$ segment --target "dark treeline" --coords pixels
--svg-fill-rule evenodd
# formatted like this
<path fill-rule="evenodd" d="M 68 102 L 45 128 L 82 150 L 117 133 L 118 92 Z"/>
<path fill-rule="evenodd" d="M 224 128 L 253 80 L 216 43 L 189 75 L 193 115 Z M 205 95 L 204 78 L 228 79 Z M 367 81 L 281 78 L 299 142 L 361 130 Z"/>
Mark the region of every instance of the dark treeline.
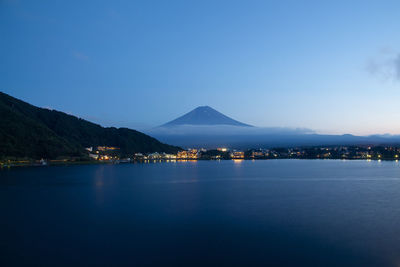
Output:
<path fill-rule="evenodd" d="M 131 154 L 137 152 L 153 152 L 157 151 L 162 152 L 172 153 L 176 152 L 179 148 L 161 143 L 156 139 L 137 131 L 125 128 L 105 128 L 101 126 L 65 113 L 49 109 L 39 108 L 0 92 L 0 159 L 10 158 L 27 158 L 38 159 L 43 158 L 54 159 L 60 157 L 66 157 L 87 158 L 87 153 L 84 147 L 107 146 L 115 146 L 120 148 L 119 152 L 122 156 Z"/>

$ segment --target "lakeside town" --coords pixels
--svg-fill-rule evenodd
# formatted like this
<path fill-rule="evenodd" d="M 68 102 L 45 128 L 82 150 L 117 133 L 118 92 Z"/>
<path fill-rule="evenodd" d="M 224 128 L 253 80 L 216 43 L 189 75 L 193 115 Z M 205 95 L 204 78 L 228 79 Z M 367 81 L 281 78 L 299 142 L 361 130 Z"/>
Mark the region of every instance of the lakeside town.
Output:
<path fill-rule="evenodd" d="M 214 149 L 195 148 L 180 151 L 175 154 L 159 153 L 136 153 L 130 158 L 119 158 L 114 153 L 119 149 L 115 147 L 99 147 L 93 152 L 93 148 L 87 148 L 92 152 L 88 155 L 93 159 L 101 161 L 117 161 L 124 162 L 150 160 L 219 160 L 242 159 L 354 159 L 377 160 L 398 160 L 400 156 L 400 146 L 328 146 L 326 147 L 306 147 L 259 149 L 239 150 L 222 147 Z"/>
<path fill-rule="evenodd" d="M 143 162 L 166 161 L 221 160 L 260 160 L 283 159 L 320 159 L 365 160 L 393 160 L 398 161 L 400 158 L 400 145 L 392 146 L 333 146 L 299 147 L 277 148 L 239 150 L 222 147 L 214 149 L 195 148 L 178 151 L 175 155 L 161 152 L 147 153 L 136 153 L 129 157 L 120 157 L 119 148 L 111 146 L 99 146 L 95 148 L 92 147 L 86 148 L 90 160 L 85 160 L 73 158 L 67 158 L 51 160 L 44 159 L 36 160 L 14 160 L 10 159 L 1 162 L 1 167 L 14 166 L 22 166 L 31 165 L 36 166 L 53 165 L 75 163 L 120 163 Z"/>

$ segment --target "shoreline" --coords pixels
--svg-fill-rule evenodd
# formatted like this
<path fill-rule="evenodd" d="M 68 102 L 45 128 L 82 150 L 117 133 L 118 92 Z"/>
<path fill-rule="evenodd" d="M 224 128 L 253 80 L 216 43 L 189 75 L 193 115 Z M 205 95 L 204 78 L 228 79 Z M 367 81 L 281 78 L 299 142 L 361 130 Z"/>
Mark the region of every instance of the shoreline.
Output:
<path fill-rule="evenodd" d="M 152 163 L 159 163 L 166 162 L 170 163 L 175 162 L 185 162 L 208 161 L 251 161 L 274 160 L 315 160 L 354 161 L 364 161 L 373 162 L 390 161 L 399 162 L 399 159 L 373 159 L 351 158 L 249 158 L 215 159 L 200 159 L 178 159 L 174 160 L 166 159 L 160 159 L 138 160 L 133 160 L 129 162 L 107 161 L 66 161 L 46 162 L 46 164 L 42 164 L 35 162 L 16 162 L 0 163 L 0 170 L 13 168 L 30 167 L 39 167 L 58 166 L 81 165 L 108 165 L 129 164 Z"/>

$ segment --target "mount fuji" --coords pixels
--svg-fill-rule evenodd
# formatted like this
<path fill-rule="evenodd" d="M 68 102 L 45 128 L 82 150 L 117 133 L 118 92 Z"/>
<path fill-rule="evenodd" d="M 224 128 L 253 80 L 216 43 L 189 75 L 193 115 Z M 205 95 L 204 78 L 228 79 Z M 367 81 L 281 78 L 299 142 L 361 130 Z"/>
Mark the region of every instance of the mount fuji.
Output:
<path fill-rule="evenodd" d="M 201 147 L 206 148 L 226 147 L 239 149 L 296 146 L 337 145 L 383 144 L 387 143 L 400 142 L 400 136 L 356 136 L 348 134 L 340 135 L 326 135 L 316 133 L 312 130 L 305 128 L 267 127 L 256 127 L 233 119 L 208 106 L 200 106 L 185 114 L 175 119 L 160 126 L 147 130 L 146 133 L 157 138 L 163 142 L 182 147 L 191 148 Z"/>
<path fill-rule="evenodd" d="M 254 127 L 250 125 L 240 122 L 229 117 L 208 106 L 200 106 L 182 116 L 175 119 L 161 126 L 162 127 L 170 127 L 184 125 L 226 125 L 244 127 Z"/>

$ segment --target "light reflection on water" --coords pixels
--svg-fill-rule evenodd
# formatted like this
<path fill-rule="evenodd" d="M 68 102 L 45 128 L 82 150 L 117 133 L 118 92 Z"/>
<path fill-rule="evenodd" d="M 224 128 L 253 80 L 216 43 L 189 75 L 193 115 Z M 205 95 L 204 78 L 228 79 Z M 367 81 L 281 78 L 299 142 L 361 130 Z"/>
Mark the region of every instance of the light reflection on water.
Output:
<path fill-rule="evenodd" d="M 183 161 L 111 165 L 97 165 L 14 169 L 0 172 L 0 208 L 4 219 L 0 221 L 2 261 L 6 263 L 52 265 L 65 261 L 70 265 L 111 264 L 134 265 L 175 265 L 188 266 L 195 261 L 202 265 L 254 265 L 321 266 L 383 266 L 397 264 L 400 247 L 400 172 L 398 161 L 305 160 L 229 160 L 225 161 Z M 25 257 L 19 257 L 23 251 Z"/>

